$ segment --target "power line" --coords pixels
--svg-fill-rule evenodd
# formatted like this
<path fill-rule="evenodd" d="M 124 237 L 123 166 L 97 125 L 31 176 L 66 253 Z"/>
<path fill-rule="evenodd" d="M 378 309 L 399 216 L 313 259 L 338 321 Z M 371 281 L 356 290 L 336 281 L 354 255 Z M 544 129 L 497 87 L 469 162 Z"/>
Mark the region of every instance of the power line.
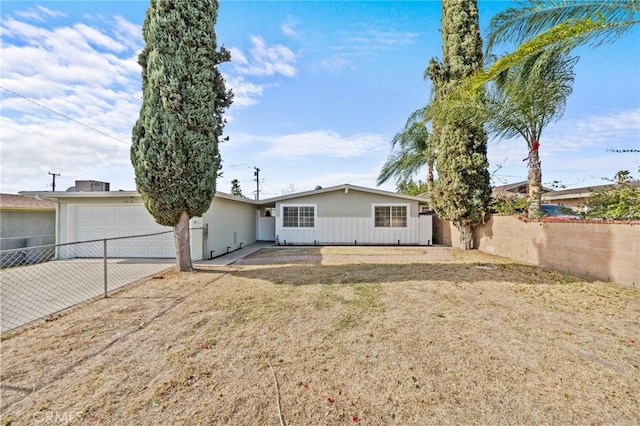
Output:
<path fill-rule="evenodd" d="M 11 93 L 32 103 L 44 109 L 67 119 L 75 123 L 85 127 L 93 131 L 102 135 L 110 138 L 122 143 L 129 145 L 129 143 L 119 139 L 111 135 L 93 127 L 79 121 L 75 119 L 41 104 L 34 100 L 26 96 L 20 94 L 12 90 L 6 88 L 0 85 L 0 88 Z"/>

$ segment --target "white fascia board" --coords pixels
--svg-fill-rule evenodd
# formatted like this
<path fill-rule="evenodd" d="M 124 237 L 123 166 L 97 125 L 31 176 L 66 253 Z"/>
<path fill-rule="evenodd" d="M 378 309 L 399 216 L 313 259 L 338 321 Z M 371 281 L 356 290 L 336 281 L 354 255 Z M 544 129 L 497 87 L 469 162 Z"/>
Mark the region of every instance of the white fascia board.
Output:
<path fill-rule="evenodd" d="M 93 192 L 47 192 L 39 193 L 39 196 L 43 199 L 51 199 L 55 200 L 62 199 L 72 199 L 95 198 L 105 198 L 136 197 L 141 198 L 141 195 L 136 191 L 95 191 Z M 215 192 L 214 200 L 217 197 L 235 201 L 244 202 L 250 204 L 256 204 L 256 201 L 241 197 L 236 196 L 222 192 Z"/>
<path fill-rule="evenodd" d="M 363 192 L 394 197 L 407 200 L 411 200 L 425 203 L 429 200 L 425 197 L 401 194 L 383 190 L 369 188 L 348 184 L 341 185 L 330 187 L 314 190 L 305 191 L 271 198 L 258 201 L 262 204 L 272 203 L 318 194 L 336 191 L 342 191 L 355 190 Z"/>

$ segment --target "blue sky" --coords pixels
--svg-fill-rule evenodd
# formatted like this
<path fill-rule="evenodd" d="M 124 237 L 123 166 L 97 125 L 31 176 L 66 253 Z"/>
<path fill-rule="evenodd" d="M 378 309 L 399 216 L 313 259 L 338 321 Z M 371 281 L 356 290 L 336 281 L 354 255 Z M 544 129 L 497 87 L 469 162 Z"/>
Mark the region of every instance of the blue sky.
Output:
<path fill-rule="evenodd" d="M 390 153 L 390 141 L 411 113 L 427 103 L 431 84 L 422 77 L 430 57 L 441 57 L 440 1 L 361 2 L 357 1 L 221 1 L 216 30 L 219 42 L 232 52 L 232 62 L 220 67 L 235 95 L 225 132 L 231 139 L 221 145 L 224 173 L 217 190 L 229 192 L 231 179 L 239 179 L 244 194 L 253 198 L 256 187 L 252 169 L 259 166 L 261 198 L 344 183 L 374 187 L 381 167 Z M 1 115 L 0 191 L 11 194 L 23 190 L 51 190 L 51 171 L 62 174 L 56 180 L 57 191 L 74 185 L 75 180 L 110 181 L 112 190 L 136 188 L 129 156 L 131 128 L 138 116 L 141 96 L 140 68 L 136 56 L 143 46 L 141 27 L 148 2 L 140 1 L 2 1 L 0 34 L 2 39 L 0 86 Z M 640 148 L 640 27 L 612 45 L 580 48 L 573 94 L 568 102 L 564 117 L 543 131 L 540 150 L 545 184 L 558 180 L 569 187 L 605 183 L 601 180 L 627 168 L 638 178 L 639 154 L 611 154 L 607 149 Z M 490 170 L 496 185 L 526 180 L 526 146 L 522 140 L 489 141 Z M 508 1 L 479 1 L 482 30 L 492 15 L 510 5 Z M 395 190 L 393 181 L 379 188 Z M 424 179 L 425 172 L 415 177 Z"/>

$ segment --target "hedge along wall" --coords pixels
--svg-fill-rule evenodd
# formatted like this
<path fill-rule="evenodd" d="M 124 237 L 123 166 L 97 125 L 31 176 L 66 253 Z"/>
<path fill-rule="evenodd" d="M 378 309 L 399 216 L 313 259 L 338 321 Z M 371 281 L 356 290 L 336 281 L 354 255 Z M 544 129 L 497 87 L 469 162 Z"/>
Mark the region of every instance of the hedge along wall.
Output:
<path fill-rule="evenodd" d="M 640 288 L 640 223 L 616 223 L 579 221 L 573 222 L 525 222 L 510 216 L 492 216 L 488 222 L 475 229 L 473 246 L 484 252 L 554 269 L 576 275 L 596 280 L 608 281 Z M 455 227 L 449 222 L 437 218 L 434 222 L 434 241 L 445 245 L 458 246 L 459 235 Z"/>

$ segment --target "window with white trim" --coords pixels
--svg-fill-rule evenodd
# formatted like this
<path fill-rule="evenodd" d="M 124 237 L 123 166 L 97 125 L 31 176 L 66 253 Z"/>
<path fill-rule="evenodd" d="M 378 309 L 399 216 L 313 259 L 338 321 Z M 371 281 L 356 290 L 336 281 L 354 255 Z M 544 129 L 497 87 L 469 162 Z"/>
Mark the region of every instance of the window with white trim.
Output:
<path fill-rule="evenodd" d="M 378 206 L 374 206 L 374 219 L 375 227 L 391 227 L 396 228 L 403 227 L 407 227 L 407 205 L 380 205 Z"/>
<path fill-rule="evenodd" d="M 313 228 L 315 225 L 315 206 L 283 206 L 282 210 L 283 220 L 283 227 L 296 227 Z"/>

